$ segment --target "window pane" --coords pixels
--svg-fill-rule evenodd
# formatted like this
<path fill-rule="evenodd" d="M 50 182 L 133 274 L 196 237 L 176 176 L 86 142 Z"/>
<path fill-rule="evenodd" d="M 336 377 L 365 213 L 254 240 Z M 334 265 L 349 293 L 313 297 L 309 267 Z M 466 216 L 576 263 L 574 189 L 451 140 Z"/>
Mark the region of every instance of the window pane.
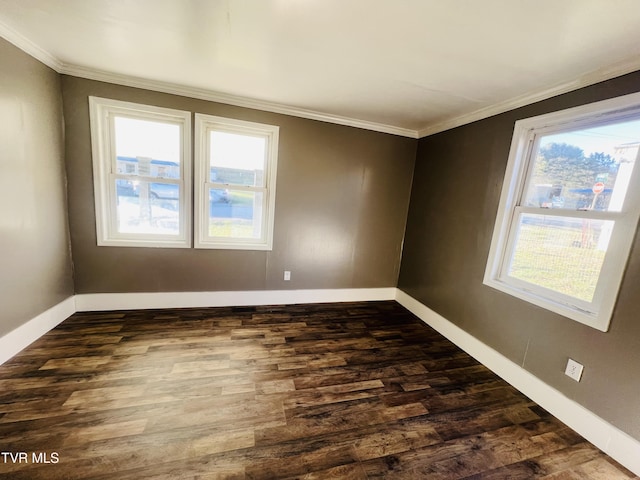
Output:
<path fill-rule="evenodd" d="M 180 167 L 178 163 L 152 159 L 148 157 L 132 157 L 118 156 L 116 159 L 116 173 L 120 174 L 148 176 L 162 178 L 180 179 Z"/>
<path fill-rule="evenodd" d="M 162 122 L 136 119 L 115 116 L 114 120 L 116 153 L 116 172 L 122 174 L 149 176 L 165 178 L 180 178 L 180 155 L 181 147 L 180 142 L 181 130 L 179 125 Z"/>
<path fill-rule="evenodd" d="M 258 239 L 262 237 L 263 193 L 234 190 L 209 189 L 209 235 L 215 237 L 249 239 Z"/>
<path fill-rule="evenodd" d="M 250 186 L 264 186 L 265 178 L 264 177 L 266 156 L 266 141 L 265 137 L 260 137 L 215 131 L 211 131 L 210 136 L 210 181 L 224 184 Z"/>
<path fill-rule="evenodd" d="M 595 289 L 614 225 L 613 221 L 587 219 L 529 214 L 522 214 L 519 219 L 516 241 L 510 261 L 508 275 L 515 278 L 573 297 L 589 302 L 593 300 Z"/>
<path fill-rule="evenodd" d="M 137 180 L 133 181 L 117 179 L 116 184 L 117 212 L 117 227 L 118 233 L 161 234 L 179 235 L 179 199 L 180 193 L 178 184 L 154 183 Z"/>
<path fill-rule="evenodd" d="M 640 144 L 640 120 L 636 120 L 542 136 L 539 142 L 538 150 L 532 156 L 534 162 L 529 180 L 523 205 L 544 208 L 561 208 L 577 210 L 621 211 Z"/>

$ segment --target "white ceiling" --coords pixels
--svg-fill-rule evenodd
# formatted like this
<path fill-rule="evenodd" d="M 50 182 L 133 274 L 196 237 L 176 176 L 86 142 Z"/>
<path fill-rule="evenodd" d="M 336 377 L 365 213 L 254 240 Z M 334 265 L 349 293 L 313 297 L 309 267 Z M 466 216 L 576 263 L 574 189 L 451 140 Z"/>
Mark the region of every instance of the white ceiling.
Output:
<path fill-rule="evenodd" d="M 640 3 L 636 0 L 73 0 L 0 0 L 0 35 L 62 73 L 171 92 L 415 137 L 439 131 L 640 68 Z"/>

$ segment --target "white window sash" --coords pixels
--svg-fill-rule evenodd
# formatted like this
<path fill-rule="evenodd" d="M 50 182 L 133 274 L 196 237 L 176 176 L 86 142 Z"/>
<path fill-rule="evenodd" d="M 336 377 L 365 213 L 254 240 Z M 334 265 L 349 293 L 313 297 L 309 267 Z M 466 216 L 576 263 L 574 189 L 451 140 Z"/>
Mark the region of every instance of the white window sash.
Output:
<path fill-rule="evenodd" d="M 191 126 L 191 113 L 183 111 L 89 96 L 93 162 L 97 243 L 102 246 L 189 248 L 191 244 Z M 181 155 L 179 164 L 180 170 L 180 179 L 172 179 L 164 177 L 144 176 L 135 174 L 117 173 L 117 157 L 115 147 L 115 117 L 125 117 L 178 125 L 180 129 Z M 118 232 L 117 215 L 117 191 L 115 179 L 134 181 L 147 181 L 151 183 L 167 183 L 179 185 L 179 231 L 178 235 L 155 233 L 132 233 Z"/>
<path fill-rule="evenodd" d="M 272 250 L 273 234 L 278 143 L 279 127 L 270 125 L 254 123 L 201 114 L 196 114 L 195 135 L 197 148 L 195 154 L 196 166 L 195 183 L 195 248 L 239 249 L 252 250 Z M 210 135 L 214 131 L 262 138 L 266 139 L 264 169 L 262 185 L 244 185 L 210 181 Z M 262 193 L 261 212 L 260 238 L 217 237 L 209 234 L 209 189 Z"/>
<path fill-rule="evenodd" d="M 640 159 L 636 160 L 630 181 L 631 186 L 626 194 L 623 207 L 621 212 L 529 207 L 521 205 L 529 184 L 534 161 L 532 154 L 536 152 L 541 136 L 552 133 L 558 133 L 640 118 L 640 93 L 526 119 L 516 122 L 497 216 L 483 283 L 494 288 L 603 331 L 607 331 L 637 226 L 640 215 L 640 188 L 632 186 L 640 184 Z M 549 216 L 614 221 L 614 226 L 592 301 L 587 302 L 508 276 L 506 272 L 514 251 L 516 234 L 520 217 L 526 213 Z"/>
<path fill-rule="evenodd" d="M 509 233 L 505 251 L 501 264 L 498 279 L 506 284 L 510 283 L 524 291 L 549 299 L 557 303 L 586 312 L 590 315 L 596 315 L 599 310 L 603 294 L 602 290 L 604 286 L 602 271 L 593 295 L 593 300 L 589 302 L 522 280 L 509 275 L 510 264 L 514 256 L 517 233 L 522 216 L 528 213 L 540 215 L 589 220 L 597 220 L 614 221 L 614 226 L 609 244 L 616 241 L 616 236 L 619 235 L 618 222 L 624 221 L 625 216 L 617 212 L 609 215 L 601 215 L 606 212 L 573 211 L 569 210 L 555 211 L 548 209 L 520 207 L 515 207 L 514 214 Z M 603 266 L 607 263 L 606 255 L 611 256 L 612 249 L 608 247 Z M 599 215 L 584 215 L 589 213 L 596 213 Z"/>

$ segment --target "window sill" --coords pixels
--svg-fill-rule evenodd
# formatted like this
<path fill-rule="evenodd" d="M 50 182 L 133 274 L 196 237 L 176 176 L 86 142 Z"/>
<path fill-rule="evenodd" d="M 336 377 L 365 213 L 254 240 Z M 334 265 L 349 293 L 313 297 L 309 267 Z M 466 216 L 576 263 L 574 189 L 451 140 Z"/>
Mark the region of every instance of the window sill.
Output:
<path fill-rule="evenodd" d="M 607 332 L 609 327 L 611 312 L 591 312 L 560 302 L 544 297 L 536 293 L 510 284 L 498 279 L 490 278 L 485 278 L 483 284 L 527 302 L 543 308 L 603 332 Z"/>

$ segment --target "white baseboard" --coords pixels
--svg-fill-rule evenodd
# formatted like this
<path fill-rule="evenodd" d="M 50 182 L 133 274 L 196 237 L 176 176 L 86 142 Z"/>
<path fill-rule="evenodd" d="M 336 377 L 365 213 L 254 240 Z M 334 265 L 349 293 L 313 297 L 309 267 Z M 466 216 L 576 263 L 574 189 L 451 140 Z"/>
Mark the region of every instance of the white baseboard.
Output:
<path fill-rule="evenodd" d="M 8 360 L 53 328 L 73 314 L 76 310 L 74 297 L 70 297 L 53 307 L 38 315 L 12 331 L 0 338 L 0 365 Z"/>
<path fill-rule="evenodd" d="M 76 311 L 94 311 L 128 309 L 178 308 L 261 305 L 364 301 L 389 300 L 395 300 L 396 290 L 395 286 L 390 288 L 293 290 L 247 291 L 193 292 L 141 293 L 116 293 L 82 294 L 76 295 Z"/>
<path fill-rule="evenodd" d="M 636 474 L 640 476 L 640 442 L 612 425 L 578 403 L 570 399 L 529 372 L 452 323 L 398 288 L 396 296 L 396 301 L 502 378 L 578 433 L 601 450 Z"/>
<path fill-rule="evenodd" d="M 302 303 L 346 302 L 359 301 L 395 300 L 396 287 L 374 288 L 260 291 L 204 292 L 117 293 L 95 294 L 80 294 L 69 298 L 31 319 L 19 327 L 0 338 L 0 366 L 8 360 L 70 316 L 77 312 L 130 309 L 174 308 L 232 306 L 292 304 Z"/>

